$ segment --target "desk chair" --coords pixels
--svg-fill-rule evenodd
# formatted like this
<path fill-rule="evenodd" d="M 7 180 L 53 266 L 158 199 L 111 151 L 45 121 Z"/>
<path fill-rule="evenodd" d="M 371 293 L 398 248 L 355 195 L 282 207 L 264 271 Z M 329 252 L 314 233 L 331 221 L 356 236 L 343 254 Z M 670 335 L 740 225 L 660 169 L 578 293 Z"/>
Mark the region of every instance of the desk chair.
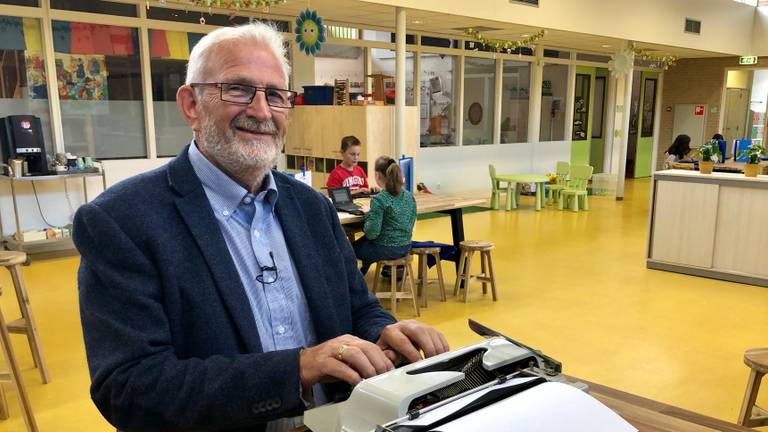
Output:
<path fill-rule="evenodd" d="M 502 183 L 507 183 L 506 190 L 507 194 L 506 198 L 508 203 L 506 208 L 509 210 L 511 206 L 509 204 L 511 199 L 514 201 L 515 197 L 511 188 L 512 184 L 508 182 L 498 179 L 496 172 L 495 166 L 493 164 L 489 164 L 489 171 L 491 180 L 492 188 L 492 195 L 490 205 L 492 209 L 497 210 L 499 209 L 499 195 L 502 190 Z"/>
<path fill-rule="evenodd" d="M 391 306 L 392 314 L 396 315 L 397 299 L 406 298 L 412 299 L 415 315 L 420 317 L 419 307 L 416 298 L 415 286 L 412 268 L 412 256 L 409 254 L 400 258 L 389 260 L 383 260 L 377 261 L 374 275 L 373 292 L 379 299 L 388 298 L 391 300 Z M 381 270 L 382 266 L 390 266 L 390 292 L 378 292 L 378 281 L 381 276 Z M 399 291 L 397 288 L 397 267 L 401 265 L 405 269 Z M 408 291 L 406 291 L 406 283 L 408 283 Z"/>
<path fill-rule="evenodd" d="M 560 192 L 561 198 L 557 206 L 561 211 L 564 207 L 570 207 L 573 211 L 577 212 L 580 208 L 584 210 L 588 210 L 587 185 L 592 176 L 593 170 L 593 166 L 583 165 L 572 165 L 570 172 L 570 179 L 567 187 Z"/>
<path fill-rule="evenodd" d="M 738 422 L 741 425 L 752 428 L 766 426 L 768 425 L 768 411 L 757 406 L 756 401 L 762 378 L 768 371 L 768 348 L 758 348 L 746 350 L 743 361 L 751 370 L 740 412 Z"/>
<path fill-rule="evenodd" d="M 39 342 L 39 338 L 20 268 L 27 260 L 26 254 L 22 252 L 6 251 L 0 251 L 0 266 L 4 267 L 10 272 L 15 290 L 17 299 L 22 317 L 11 322 L 6 322 L 0 309 L 0 347 L 8 364 L 10 372 L 0 373 L 0 381 L 10 382 L 16 391 L 20 401 L 21 409 L 28 431 L 34 432 L 38 430 L 25 387 L 23 383 L 21 371 L 16 360 L 10 338 L 10 333 L 26 334 L 31 351 L 34 363 L 39 368 L 43 384 L 48 383 L 50 379 Z M 0 419 L 8 419 L 8 410 L 4 392 L 0 386 Z"/>
<path fill-rule="evenodd" d="M 559 161 L 556 164 L 556 168 L 557 184 L 549 184 L 546 186 L 547 192 L 547 202 L 551 204 L 557 202 L 559 206 L 560 198 L 560 192 L 567 187 L 567 183 L 570 172 L 570 166 L 569 162 Z"/>

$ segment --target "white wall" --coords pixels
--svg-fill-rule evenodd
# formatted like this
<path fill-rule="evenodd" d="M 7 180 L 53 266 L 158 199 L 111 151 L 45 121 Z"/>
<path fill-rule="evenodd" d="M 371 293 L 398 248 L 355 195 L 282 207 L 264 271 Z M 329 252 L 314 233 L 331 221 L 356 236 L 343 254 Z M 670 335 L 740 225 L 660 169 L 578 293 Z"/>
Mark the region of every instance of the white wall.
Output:
<path fill-rule="evenodd" d="M 512 173 L 517 174 L 530 173 L 543 174 L 554 172 L 556 162 L 561 160 L 566 161 L 570 160 L 570 141 L 560 141 L 556 142 L 524 143 L 492 145 L 422 148 L 418 149 L 415 161 L 416 181 L 425 183 L 433 192 L 442 193 L 479 194 L 490 197 L 491 188 L 488 165 L 493 163 L 498 174 Z"/>
<path fill-rule="evenodd" d="M 749 55 L 768 56 L 768 7 L 758 7 L 754 17 L 754 26 L 751 43 L 751 49 L 748 53 Z"/>
<path fill-rule="evenodd" d="M 539 7 L 513 3 L 504 0 L 492 1 L 468 1 L 420 0 L 417 5 L 411 0 L 361 0 L 366 2 L 411 8 L 468 17 L 554 29 L 653 43 L 738 55 L 751 51 L 755 7 L 729 0 L 645 0 L 640 2 L 633 0 L 542 0 Z M 702 34 L 698 35 L 685 34 L 683 29 L 685 17 L 702 21 Z"/>

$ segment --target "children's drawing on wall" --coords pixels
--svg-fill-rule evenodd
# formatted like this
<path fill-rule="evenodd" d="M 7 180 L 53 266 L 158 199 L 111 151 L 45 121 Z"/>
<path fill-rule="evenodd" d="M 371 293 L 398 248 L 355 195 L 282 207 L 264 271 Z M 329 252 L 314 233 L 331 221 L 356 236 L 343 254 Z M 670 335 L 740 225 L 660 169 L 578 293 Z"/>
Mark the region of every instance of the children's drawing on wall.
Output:
<path fill-rule="evenodd" d="M 55 59 L 60 98 L 64 100 L 108 100 L 107 72 L 104 55 L 73 55 L 57 53 Z"/>
<path fill-rule="evenodd" d="M 27 83 L 29 90 L 28 96 L 32 99 L 48 99 L 47 84 L 42 54 L 38 52 L 25 52 L 25 61 L 26 67 Z"/>

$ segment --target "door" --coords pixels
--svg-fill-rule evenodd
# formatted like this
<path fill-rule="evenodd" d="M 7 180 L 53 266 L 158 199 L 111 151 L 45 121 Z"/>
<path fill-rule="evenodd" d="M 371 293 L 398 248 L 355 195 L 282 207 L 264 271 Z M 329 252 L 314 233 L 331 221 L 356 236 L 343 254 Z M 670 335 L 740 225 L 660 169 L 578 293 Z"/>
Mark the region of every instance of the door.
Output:
<path fill-rule="evenodd" d="M 594 82 L 593 101 L 591 119 L 591 141 L 589 165 L 594 166 L 594 173 L 602 173 L 604 169 L 603 165 L 604 161 L 605 145 L 604 117 L 605 113 L 605 99 L 607 95 L 607 89 L 608 69 L 601 68 L 597 68 Z"/>
<path fill-rule="evenodd" d="M 626 160 L 625 173 L 625 178 L 633 178 L 635 174 L 635 169 L 637 153 L 638 133 L 638 126 L 640 114 L 640 101 L 641 91 L 642 73 L 633 73 L 632 92 L 630 104 L 630 112 Z"/>
<path fill-rule="evenodd" d="M 656 117 L 655 119 L 655 113 L 657 101 L 658 79 L 660 73 L 650 72 L 643 72 L 639 110 L 637 146 L 636 150 L 634 174 L 634 178 L 650 177 L 655 165 L 652 160 Z"/>
<path fill-rule="evenodd" d="M 747 135 L 745 131 L 747 115 L 749 104 L 749 89 L 728 88 L 726 95 L 726 109 L 723 134 L 727 143 L 733 143 L 734 140 L 743 138 Z M 731 157 L 732 150 L 730 145 L 726 145 L 726 157 Z"/>

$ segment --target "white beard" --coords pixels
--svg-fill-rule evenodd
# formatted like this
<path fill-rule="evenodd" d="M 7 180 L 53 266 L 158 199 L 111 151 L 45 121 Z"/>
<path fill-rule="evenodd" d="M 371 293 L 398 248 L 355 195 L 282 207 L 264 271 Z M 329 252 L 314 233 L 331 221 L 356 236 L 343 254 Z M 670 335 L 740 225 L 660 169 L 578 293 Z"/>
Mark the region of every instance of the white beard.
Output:
<path fill-rule="evenodd" d="M 203 110 L 201 127 L 197 144 L 203 148 L 207 154 L 214 158 L 218 165 L 231 175 L 237 175 L 247 170 L 256 175 L 256 178 L 260 178 L 275 165 L 283 144 L 273 121 L 260 122 L 242 113 L 234 118 L 227 129 L 219 129 L 205 108 Z M 272 133 L 272 137 L 245 139 L 237 136 L 235 126 L 242 127 L 246 129 Z"/>

